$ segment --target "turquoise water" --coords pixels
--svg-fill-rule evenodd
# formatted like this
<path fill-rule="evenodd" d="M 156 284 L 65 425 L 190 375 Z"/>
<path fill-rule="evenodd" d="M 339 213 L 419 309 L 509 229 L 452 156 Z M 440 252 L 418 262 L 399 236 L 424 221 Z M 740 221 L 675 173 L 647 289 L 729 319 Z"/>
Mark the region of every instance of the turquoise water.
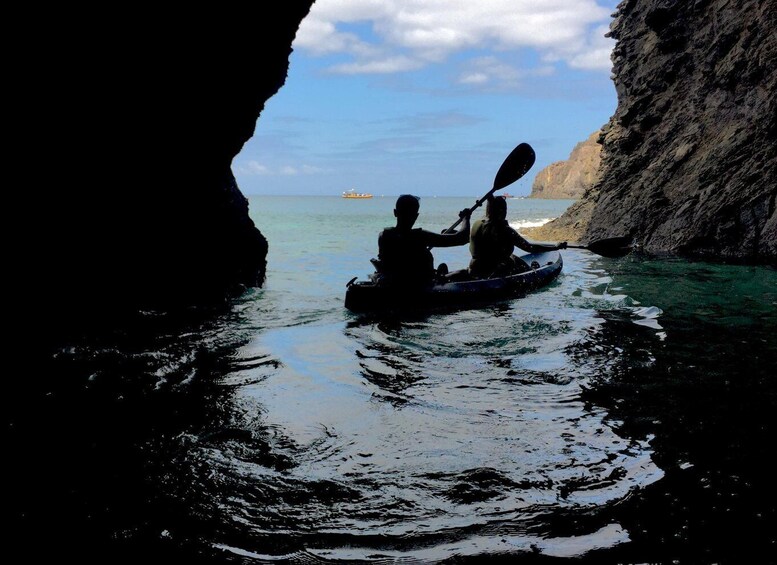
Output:
<path fill-rule="evenodd" d="M 221 310 L 191 311 L 183 317 L 144 311 L 134 326 L 74 338 L 55 351 L 39 391 L 14 408 L 13 429 L 17 431 L 18 474 L 20 521 L 33 527 L 56 523 L 76 549 L 90 546 L 106 554 L 218 563 L 459 562 L 484 556 L 502 562 L 584 559 L 591 563 L 642 562 L 736 562 L 774 548 L 777 541 L 773 453 L 777 400 L 774 369 L 777 364 L 777 270 L 767 267 L 732 266 L 631 256 L 615 260 L 574 249 L 564 251 L 564 271 L 553 283 L 521 299 L 471 309 L 392 316 L 355 315 L 342 308 L 347 281 L 369 274 L 380 228 L 392 224 L 393 197 L 349 201 L 336 197 L 251 197 L 251 215 L 270 243 L 266 285 L 249 291 Z M 419 225 L 434 230 L 446 229 L 474 199 L 422 198 Z M 518 228 L 558 216 L 570 202 L 511 199 L 507 219 Z M 464 248 L 435 249 L 435 257 L 453 269 L 466 265 L 469 252 Z"/>

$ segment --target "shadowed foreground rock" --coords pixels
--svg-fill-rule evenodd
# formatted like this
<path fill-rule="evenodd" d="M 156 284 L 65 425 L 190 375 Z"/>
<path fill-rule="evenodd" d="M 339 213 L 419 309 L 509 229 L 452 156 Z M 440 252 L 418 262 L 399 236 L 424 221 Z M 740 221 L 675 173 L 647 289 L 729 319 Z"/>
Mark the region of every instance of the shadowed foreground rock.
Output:
<path fill-rule="evenodd" d="M 619 101 L 616 112 L 604 129 L 602 179 L 559 219 L 528 235 L 538 239 L 580 239 L 587 242 L 611 236 L 633 235 L 647 252 L 757 262 L 774 262 L 777 257 L 777 219 L 774 200 L 777 192 L 777 49 L 777 2 L 759 1 L 700 0 L 693 2 L 658 0 L 627 0 L 620 5 L 610 30 L 617 43 L 613 56 L 615 83 Z"/>
<path fill-rule="evenodd" d="M 22 181 L 10 185 L 22 231 L 22 249 L 11 250 L 15 282 L 28 307 L 71 322 L 90 312 L 107 312 L 125 307 L 183 304 L 226 296 L 237 287 L 262 284 L 268 243 L 248 216 L 248 203 L 235 184 L 230 162 L 251 136 L 266 101 L 277 92 L 286 80 L 292 41 L 313 0 L 264 3 L 227 13 L 185 11 L 169 17 L 163 13 L 99 14 L 69 8 L 36 17 L 26 13 L 19 20 L 27 43 L 36 47 L 12 58 L 13 118 L 14 168 L 22 173 Z"/>

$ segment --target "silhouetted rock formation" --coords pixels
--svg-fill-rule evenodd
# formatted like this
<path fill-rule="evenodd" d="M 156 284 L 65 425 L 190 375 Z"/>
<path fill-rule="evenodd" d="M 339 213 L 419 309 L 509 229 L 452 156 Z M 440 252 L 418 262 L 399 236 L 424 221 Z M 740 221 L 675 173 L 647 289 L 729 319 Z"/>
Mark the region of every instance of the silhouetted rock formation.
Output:
<path fill-rule="evenodd" d="M 601 132 L 597 131 L 590 135 L 588 139 L 575 145 L 567 161 L 555 162 L 541 170 L 536 176 L 533 182 L 530 198 L 551 199 L 579 199 L 583 193 L 598 181 L 599 166 L 601 161 L 601 145 L 597 142 Z"/>
<path fill-rule="evenodd" d="M 313 0 L 262 3 L 228 12 L 185 10 L 168 17 L 164 11 L 96 14 L 70 7 L 20 18 L 26 50 L 13 57 L 13 93 L 19 95 L 8 107 L 18 120 L 11 136 L 18 157 L 10 160 L 22 176 L 12 192 L 21 199 L 19 221 L 24 225 L 24 248 L 18 251 L 15 281 L 24 292 L 51 303 L 42 310 L 61 308 L 73 314 L 124 306 L 181 304 L 223 296 L 241 285 L 257 285 L 263 282 L 267 242 L 249 217 L 247 201 L 236 185 L 231 170 L 232 159 L 252 135 L 263 105 L 285 82 L 293 40 L 300 22 L 307 14 Z"/>
<path fill-rule="evenodd" d="M 530 234 L 537 239 L 580 239 L 588 241 L 615 235 L 634 235 L 648 252 L 774 263 L 777 256 L 777 219 L 775 215 L 777 126 L 777 6 L 774 0 L 698 0 L 691 2 L 664 0 L 626 0 L 620 4 L 610 29 L 617 42 L 613 55 L 615 84 L 619 100 L 617 111 L 604 129 L 601 181 L 557 220 Z"/>

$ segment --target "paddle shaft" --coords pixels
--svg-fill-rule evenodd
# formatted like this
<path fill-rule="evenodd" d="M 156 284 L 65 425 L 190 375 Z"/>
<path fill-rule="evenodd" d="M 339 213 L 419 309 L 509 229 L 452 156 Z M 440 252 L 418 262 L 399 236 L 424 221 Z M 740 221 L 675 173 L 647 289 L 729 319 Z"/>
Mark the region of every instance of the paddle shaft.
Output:
<path fill-rule="evenodd" d="M 496 174 L 492 188 L 471 207 L 468 212 L 469 216 L 476 209 L 497 190 L 504 188 L 521 178 L 533 165 L 536 157 L 533 149 L 528 143 L 522 143 L 515 147 L 503 162 Z M 463 218 L 459 217 L 444 233 L 450 232 L 462 222 Z"/>
<path fill-rule="evenodd" d="M 498 189 L 497 187 L 494 187 L 486 194 L 475 203 L 469 210 L 470 216 L 477 208 L 481 206 L 484 201 Z M 459 217 L 459 219 L 448 228 L 444 233 L 450 232 L 455 228 L 463 221 L 463 217 Z"/>

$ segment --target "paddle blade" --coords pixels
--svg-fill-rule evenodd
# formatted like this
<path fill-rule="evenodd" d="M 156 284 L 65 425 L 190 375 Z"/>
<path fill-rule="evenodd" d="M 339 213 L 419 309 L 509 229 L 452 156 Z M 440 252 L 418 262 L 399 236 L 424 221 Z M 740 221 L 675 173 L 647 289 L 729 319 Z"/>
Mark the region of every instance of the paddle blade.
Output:
<path fill-rule="evenodd" d="M 515 147 L 502 164 L 495 177 L 493 187 L 491 192 L 504 188 L 521 178 L 533 166 L 536 157 L 533 148 L 526 143 L 522 143 Z"/>
<path fill-rule="evenodd" d="M 622 257 L 628 254 L 633 250 L 634 242 L 632 238 L 628 237 L 614 237 L 593 242 L 587 245 L 586 249 L 599 255 L 610 258 L 617 258 Z"/>

